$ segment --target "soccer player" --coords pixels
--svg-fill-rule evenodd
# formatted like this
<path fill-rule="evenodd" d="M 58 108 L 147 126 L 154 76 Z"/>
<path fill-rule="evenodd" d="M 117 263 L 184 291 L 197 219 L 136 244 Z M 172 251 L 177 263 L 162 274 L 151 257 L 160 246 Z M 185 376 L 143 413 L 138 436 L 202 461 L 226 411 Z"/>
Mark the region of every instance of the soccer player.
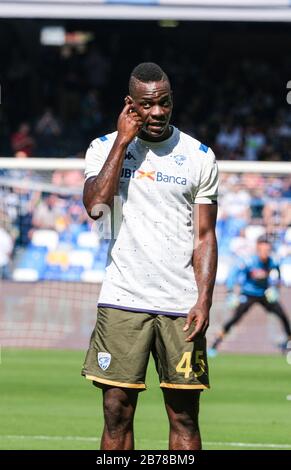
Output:
<path fill-rule="evenodd" d="M 223 325 L 222 330 L 216 338 L 209 351 L 209 355 L 215 356 L 217 352 L 217 348 L 225 336 L 235 324 L 237 324 L 253 305 L 257 303 L 263 306 L 265 310 L 276 315 L 281 322 L 286 336 L 286 342 L 282 345 L 282 349 L 286 348 L 287 343 L 291 338 L 291 332 L 289 320 L 286 314 L 278 300 L 278 292 L 276 287 L 280 284 L 280 273 L 279 266 L 271 256 L 271 245 L 267 237 L 263 236 L 258 238 L 256 246 L 256 254 L 244 262 L 243 261 L 231 271 L 230 275 L 227 281 L 228 297 L 227 303 L 230 307 L 234 308 L 234 312 L 231 318 Z M 237 297 L 233 292 L 237 284 L 241 285 L 240 295 Z"/>
<path fill-rule="evenodd" d="M 198 421 L 200 391 L 209 388 L 205 335 L 208 325 L 217 265 L 217 246 L 215 233 L 218 177 L 215 157 L 211 149 L 170 124 L 173 105 L 172 93 L 168 77 L 159 66 L 153 63 L 142 63 L 133 70 L 129 82 L 129 94 L 125 99 L 125 105 L 118 119 L 117 131 L 94 140 L 87 151 L 83 200 L 88 214 L 95 219 L 105 217 L 107 205 L 112 208 L 112 220 L 116 230 L 112 235 L 105 276 L 99 299 L 96 327 L 92 335 L 82 374 L 103 390 L 103 399 L 105 424 L 101 444 L 103 450 L 125 450 L 134 448 L 133 421 L 139 391 L 145 390 L 145 376 L 150 354 L 154 357 L 170 425 L 169 449 L 201 449 L 201 442 Z M 193 217 L 194 204 L 197 209 Z"/>

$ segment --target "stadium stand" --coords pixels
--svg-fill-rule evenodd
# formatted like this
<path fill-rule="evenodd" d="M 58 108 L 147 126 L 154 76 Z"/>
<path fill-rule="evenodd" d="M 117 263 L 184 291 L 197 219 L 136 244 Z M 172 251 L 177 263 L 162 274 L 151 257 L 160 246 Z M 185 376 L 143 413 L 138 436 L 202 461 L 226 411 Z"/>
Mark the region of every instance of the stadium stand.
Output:
<path fill-rule="evenodd" d="M 1 211 L 1 236 L 11 241 L 1 244 L 2 277 L 19 281 L 32 281 L 43 280 L 101 282 L 104 271 L 109 240 L 103 240 L 95 224 L 88 217 L 83 208 L 81 196 L 83 181 L 82 171 L 69 169 L 65 171 L 15 170 L 17 169 L 3 170 L 0 181 Z M 219 266 L 217 280 L 218 284 L 223 284 L 231 267 L 238 259 L 252 253 L 257 238 L 265 233 L 273 243 L 273 249 L 282 266 L 282 279 L 286 285 L 291 285 L 290 271 L 291 265 L 291 178 L 289 174 L 273 173 L 254 173 L 250 172 L 220 172 L 220 198 L 217 228 L 217 233 L 219 248 Z M 66 191 L 62 194 L 62 186 L 54 184 L 64 180 L 72 184 L 65 187 Z"/>
<path fill-rule="evenodd" d="M 2 100 L 0 111 L 0 155 L 50 157 L 84 156 L 84 151 L 92 138 L 114 129 L 117 115 L 122 107 L 124 97 L 127 92 L 127 79 L 132 67 L 143 60 L 153 60 L 161 64 L 171 78 L 175 95 L 175 112 L 173 119 L 177 126 L 211 146 L 215 151 L 219 160 L 290 160 L 291 126 L 291 111 L 286 100 L 290 66 L 288 50 L 288 26 L 283 24 L 241 24 L 237 28 L 231 23 L 201 23 L 181 22 L 174 28 L 165 28 L 158 22 L 119 22 L 107 21 L 91 23 L 87 21 L 58 21 L 69 32 L 78 28 L 91 35 L 87 43 L 76 46 L 68 44 L 58 47 L 51 47 L 39 44 L 43 23 L 37 20 L 22 20 L 20 30 L 17 21 L 1 21 L 0 41 Z M 148 33 L 146 45 L 142 35 L 145 27 Z M 144 46 L 140 49 L 135 46 L 140 42 Z"/>
<path fill-rule="evenodd" d="M 0 310 L 0 338 L 2 346 L 85 348 L 93 325 L 95 308 L 104 271 L 108 246 L 85 213 L 81 199 L 83 176 L 81 169 L 85 150 L 92 139 L 115 129 L 117 116 L 122 107 L 130 70 L 141 61 L 156 61 L 167 71 L 172 81 L 175 101 L 173 121 L 178 127 L 213 148 L 221 165 L 220 201 L 217 228 L 219 248 L 219 262 L 210 338 L 230 313 L 225 305 L 226 289 L 224 284 L 231 266 L 240 257 L 252 253 L 255 238 L 266 232 L 273 242 L 274 254 L 280 263 L 283 282 L 282 299 L 287 307 L 290 302 L 291 268 L 291 226 L 290 221 L 291 191 L 290 168 L 291 143 L 290 72 L 290 1 L 280 0 L 267 2 L 242 0 L 231 9 L 231 2 L 210 1 L 138 0 L 117 5 L 118 1 L 89 0 L 85 2 L 67 0 L 59 5 L 53 0 L 24 1 L 0 1 L 0 80 L 1 90 L 0 121 L 0 288 L 2 300 Z M 280 331 L 259 309 L 223 347 L 230 351 L 253 352 L 271 352 L 269 344 L 279 344 Z M 5 167 L 6 156 L 12 156 L 13 164 Z M 63 42 L 57 44 L 55 33 L 63 35 Z M 48 46 L 48 37 L 52 32 L 55 43 Z M 59 165 L 47 168 L 55 156 Z M 278 162 L 271 172 L 266 169 L 272 162 Z M 98 17 L 102 7 L 107 13 Z M 36 163 L 32 157 L 40 157 Z"/>
<path fill-rule="evenodd" d="M 175 99 L 174 124 L 213 148 L 219 161 L 291 161 L 291 109 L 286 100 L 290 66 L 288 47 L 288 25 L 276 24 L 196 22 L 178 22 L 170 28 L 158 21 L 134 22 L 56 20 L 55 24 L 65 29 L 72 39 L 77 29 L 89 38 L 82 44 L 67 43 L 61 46 L 45 46 L 39 42 L 45 22 L 38 20 L 21 20 L 21 29 L 17 20 L 1 20 L 0 39 L 2 102 L 0 109 L 0 156 L 14 156 L 17 161 L 29 160 L 26 170 L 17 165 L 8 170 L 0 169 L 1 213 L 1 277 L 18 280 L 41 280 L 94 281 L 102 279 L 108 243 L 99 239 L 85 213 L 81 199 L 83 175 L 78 169 L 57 170 L 52 172 L 36 171 L 28 165 L 31 156 L 42 158 L 44 162 L 53 157 L 83 157 L 90 141 L 97 136 L 115 129 L 116 118 L 123 105 L 129 72 L 136 63 L 145 60 L 153 60 L 161 64 L 171 78 Z M 249 253 L 257 236 L 266 231 L 274 242 L 274 250 L 282 262 L 282 273 L 285 283 L 290 284 L 290 214 L 291 182 L 289 173 L 268 175 L 260 173 L 234 171 L 221 174 L 219 214 L 217 228 L 220 253 L 218 283 L 224 282 L 230 266 L 241 253 Z M 143 42 L 145 28 L 147 32 L 147 43 Z M 140 40 L 143 48 L 135 47 Z"/>

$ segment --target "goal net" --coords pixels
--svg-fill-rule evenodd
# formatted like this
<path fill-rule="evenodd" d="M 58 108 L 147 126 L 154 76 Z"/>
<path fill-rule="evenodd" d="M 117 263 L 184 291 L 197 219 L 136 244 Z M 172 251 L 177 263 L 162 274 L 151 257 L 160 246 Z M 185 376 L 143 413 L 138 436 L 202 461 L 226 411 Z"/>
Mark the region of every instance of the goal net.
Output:
<path fill-rule="evenodd" d="M 104 273 L 109 241 L 102 238 L 87 215 L 82 203 L 83 173 L 84 161 L 76 159 L 12 159 L 0 158 L 0 190 L 1 194 L 0 217 L 0 292 L 2 301 L 0 308 L 0 344 L 4 347 L 27 347 L 86 348 L 89 336 L 95 321 L 98 296 Z M 273 255 L 280 265 L 282 279 L 281 300 L 287 311 L 291 300 L 291 164 L 272 162 L 221 162 L 219 163 L 220 175 L 220 190 L 217 229 L 219 252 L 219 263 L 212 312 L 211 326 L 208 335 L 210 340 L 231 313 L 226 304 L 226 282 L 233 266 L 254 253 L 256 240 L 261 235 L 267 235 L 272 243 Z M 270 352 L 275 350 L 275 344 L 282 339 L 282 332 L 276 319 L 268 315 L 259 306 L 254 308 L 246 318 L 226 339 L 221 349 L 228 351 L 259 352 Z"/>

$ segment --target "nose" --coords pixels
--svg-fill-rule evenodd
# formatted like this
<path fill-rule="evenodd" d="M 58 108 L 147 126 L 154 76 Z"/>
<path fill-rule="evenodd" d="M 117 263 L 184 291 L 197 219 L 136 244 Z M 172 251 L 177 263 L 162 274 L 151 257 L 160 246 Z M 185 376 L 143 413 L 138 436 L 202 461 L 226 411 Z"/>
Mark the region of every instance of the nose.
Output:
<path fill-rule="evenodd" d="M 165 114 L 163 108 L 161 106 L 157 105 L 156 105 L 152 108 L 151 113 L 152 118 L 157 119 L 163 119 Z"/>

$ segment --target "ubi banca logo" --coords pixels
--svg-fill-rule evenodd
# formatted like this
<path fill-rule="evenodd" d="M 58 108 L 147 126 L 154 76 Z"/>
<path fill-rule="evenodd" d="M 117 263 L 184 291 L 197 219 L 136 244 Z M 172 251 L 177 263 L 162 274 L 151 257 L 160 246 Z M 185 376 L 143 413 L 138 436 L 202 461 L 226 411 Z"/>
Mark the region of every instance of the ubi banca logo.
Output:
<path fill-rule="evenodd" d="M 160 171 L 150 171 L 136 170 L 128 168 L 122 168 L 121 177 L 125 179 L 134 178 L 140 180 L 148 179 L 152 181 L 177 184 L 182 185 L 186 185 L 188 180 L 184 177 L 172 175 L 169 175 Z"/>

